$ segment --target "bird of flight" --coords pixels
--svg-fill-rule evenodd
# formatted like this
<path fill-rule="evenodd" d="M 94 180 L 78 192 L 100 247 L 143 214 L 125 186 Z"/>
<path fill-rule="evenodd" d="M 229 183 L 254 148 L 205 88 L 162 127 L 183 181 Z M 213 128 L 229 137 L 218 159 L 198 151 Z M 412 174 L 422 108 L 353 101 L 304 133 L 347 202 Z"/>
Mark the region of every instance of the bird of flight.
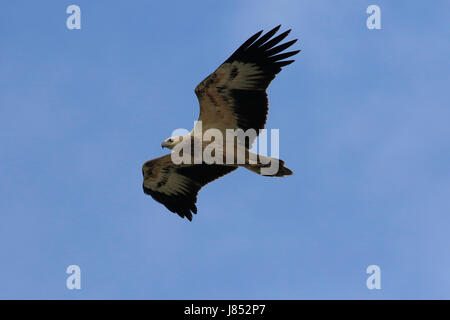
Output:
<path fill-rule="evenodd" d="M 281 26 L 278 26 L 263 35 L 262 29 L 247 40 L 222 64 L 195 88 L 195 92 L 199 101 L 200 107 L 199 119 L 193 130 L 186 136 L 171 137 L 162 142 L 162 147 L 174 150 L 189 143 L 189 150 L 193 150 L 190 143 L 195 144 L 195 139 L 201 139 L 206 130 L 211 129 L 218 130 L 224 134 L 229 129 L 255 130 L 256 135 L 245 140 L 236 139 L 232 150 L 237 153 L 242 149 L 244 153 L 244 162 L 232 161 L 211 163 L 190 161 L 182 163 L 174 163 L 172 153 L 146 162 L 142 167 L 143 175 L 143 191 L 155 200 L 166 206 L 170 211 L 188 219 L 192 222 L 192 213 L 197 214 L 196 200 L 199 190 L 205 185 L 235 170 L 240 166 L 262 175 L 261 170 L 268 167 L 268 160 L 276 161 L 279 165 L 276 172 L 270 176 L 280 177 L 291 175 L 292 171 L 285 167 L 283 161 L 258 155 L 256 162 L 251 160 L 254 155 L 249 150 L 260 130 L 264 128 L 268 111 L 268 100 L 266 90 L 270 83 L 284 66 L 291 64 L 295 60 L 283 60 L 298 53 L 300 50 L 283 52 L 298 40 L 297 39 L 279 44 L 289 34 L 290 29 L 274 37 Z M 205 147 L 206 143 L 201 141 L 200 146 Z M 196 126 L 200 123 L 201 127 Z"/>

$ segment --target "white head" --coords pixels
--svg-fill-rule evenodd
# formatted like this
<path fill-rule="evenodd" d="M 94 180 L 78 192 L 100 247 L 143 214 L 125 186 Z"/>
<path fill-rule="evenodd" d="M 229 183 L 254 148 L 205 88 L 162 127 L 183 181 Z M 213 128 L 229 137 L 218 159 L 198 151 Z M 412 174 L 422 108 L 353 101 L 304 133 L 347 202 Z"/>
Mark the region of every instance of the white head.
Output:
<path fill-rule="evenodd" d="M 173 149 L 177 144 L 181 142 L 183 137 L 181 136 L 174 136 L 176 137 L 172 137 L 168 138 L 162 142 L 161 146 L 164 148 Z"/>

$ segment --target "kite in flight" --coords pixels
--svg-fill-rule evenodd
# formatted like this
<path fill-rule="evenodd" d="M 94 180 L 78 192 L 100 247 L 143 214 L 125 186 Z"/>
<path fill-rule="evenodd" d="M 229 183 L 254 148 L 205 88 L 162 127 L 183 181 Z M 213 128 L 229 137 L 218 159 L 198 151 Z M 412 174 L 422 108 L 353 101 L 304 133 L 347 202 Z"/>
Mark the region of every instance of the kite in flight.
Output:
<path fill-rule="evenodd" d="M 260 130 L 264 128 L 268 111 L 268 100 L 266 90 L 270 83 L 284 66 L 291 64 L 295 60 L 282 60 L 297 54 L 300 50 L 281 53 L 295 43 L 297 39 L 278 45 L 288 35 L 291 30 L 286 31 L 273 38 L 281 26 L 278 26 L 263 35 L 261 30 L 247 40 L 222 64 L 194 89 L 200 104 L 200 114 L 196 125 L 201 122 L 200 135 L 209 129 L 219 130 L 225 135 L 226 129 L 243 130 L 255 129 L 258 135 Z M 241 164 L 236 162 L 229 164 L 210 164 L 203 162 L 197 163 L 193 162 L 177 164 L 173 162 L 170 154 L 148 161 L 142 166 L 143 178 L 143 191 L 157 201 L 166 206 L 168 210 L 192 221 L 192 213 L 197 214 L 196 200 L 199 190 L 207 184 L 229 173 L 242 166 L 256 173 L 261 174 L 260 168 L 267 167 L 267 162 L 251 162 L 248 156 L 252 154 L 249 150 L 256 137 L 238 143 L 237 149 L 244 148 L 245 152 L 245 162 Z M 162 146 L 172 150 L 179 144 L 193 141 L 196 137 L 198 132 L 195 127 L 187 136 L 171 137 L 162 142 Z M 281 177 L 292 174 L 292 171 L 285 167 L 283 160 L 268 158 L 279 162 L 278 170 L 272 176 Z"/>

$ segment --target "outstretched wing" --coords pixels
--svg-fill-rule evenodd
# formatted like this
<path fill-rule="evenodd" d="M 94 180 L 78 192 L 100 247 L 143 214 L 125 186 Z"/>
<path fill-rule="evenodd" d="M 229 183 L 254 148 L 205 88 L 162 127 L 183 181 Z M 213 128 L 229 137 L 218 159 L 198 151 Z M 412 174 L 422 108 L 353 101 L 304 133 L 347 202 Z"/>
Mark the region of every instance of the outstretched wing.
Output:
<path fill-rule="evenodd" d="M 195 204 L 197 200 L 197 195 L 200 189 L 206 184 L 235 170 L 238 167 L 230 166 L 201 164 L 183 165 L 176 165 L 172 162 L 170 154 L 150 161 L 144 164 L 142 169 L 144 178 L 143 187 L 144 193 L 148 194 L 155 200 L 163 204 L 171 211 L 178 214 L 182 218 L 187 217 L 191 222 L 192 218 L 192 213 L 197 213 L 197 208 Z"/>
<path fill-rule="evenodd" d="M 213 73 L 200 83 L 195 89 L 200 105 L 199 121 L 202 121 L 203 130 L 214 128 L 218 129 L 225 133 L 225 129 L 236 129 L 240 128 L 244 130 L 253 129 L 258 133 L 265 125 L 268 109 L 268 99 L 265 91 L 270 83 L 281 70 L 281 68 L 293 62 L 295 60 L 282 60 L 297 54 L 300 50 L 281 53 L 297 41 L 297 39 L 278 45 L 288 34 L 290 30 L 272 38 L 281 26 L 277 27 L 261 36 L 263 31 L 259 31 L 245 42 Z"/>

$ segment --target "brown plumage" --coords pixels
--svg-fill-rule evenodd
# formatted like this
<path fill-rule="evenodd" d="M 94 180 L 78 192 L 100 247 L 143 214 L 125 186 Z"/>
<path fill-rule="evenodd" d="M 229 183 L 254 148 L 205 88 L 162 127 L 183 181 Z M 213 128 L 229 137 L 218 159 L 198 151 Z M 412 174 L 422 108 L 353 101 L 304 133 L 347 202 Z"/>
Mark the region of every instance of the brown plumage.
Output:
<path fill-rule="evenodd" d="M 200 106 L 200 114 L 198 119 L 202 126 L 201 130 L 196 126 L 189 136 L 181 137 L 178 142 L 171 138 L 166 140 L 162 145 L 172 149 L 182 140 L 188 141 L 198 134 L 203 134 L 206 130 L 214 128 L 220 130 L 225 137 L 226 129 L 240 129 L 245 130 L 254 129 L 257 135 L 265 126 L 268 110 L 268 102 L 266 89 L 281 69 L 295 60 L 283 60 L 297 54 L 300 50 L 281 53 L 297 41 L 293 40 L 278 45 L 289 34 L 290 29 L 274 37 L 280 26 L 276 27 L 262 36 L 263 31 L 259 31 L 245 42 L 221 65 L 195 88 L 195 92 L 198 98 Z M 250 162 L 247 155 L 254 155 L 249 150 L 256 137 L 244 141 L 238 141 L 246 154 L 245 163 L 229 165 L 201 163 L 197 164 L 175 164 L 169 154 L 145 163 L 142 168 L 144 179 L 143 186 L 144 192 L 163 204 L 171 211 L 192 221 L 192 213 L 197 213 L 196 201 L 198 192 L 204 185 L 229 173 L 241 166 L 261 175 L 261 168 L 267 167 L 267 163 L 258 162 Z M 276 159 L 264 157 L 272 161 L 279 161 L 279 170 L 271 176 L 278 177 L 292 174 L 292 171 L 285 167 L 283 161 Z"/>

